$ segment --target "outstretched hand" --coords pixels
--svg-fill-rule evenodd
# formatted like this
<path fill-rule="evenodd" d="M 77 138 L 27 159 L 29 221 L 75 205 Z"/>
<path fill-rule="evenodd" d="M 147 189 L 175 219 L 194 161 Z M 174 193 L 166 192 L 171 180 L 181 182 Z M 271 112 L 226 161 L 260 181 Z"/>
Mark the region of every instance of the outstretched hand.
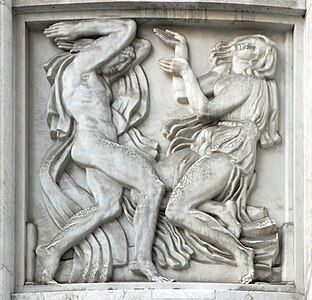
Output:
<path fill-rule="evenodd" d="M 188 62 L 184 59 L 180 58 L 169 58 L 165 57 L 161 59 L 160 59 L 158 63 L 161 69 L 164 71 L 173 75 L 176 75 L 181 76 L 184 70 L 186 70 L 188 66 Z"/>
<path fill-rule="evenodd" d="M 172 47 L 175 47 L 179 45 L 186 45 L 186 38 L 182 35 L 178 33 L 168 30 L 163 30 L 158 28 L 154 28 L 154 33 L 163 41 L 168 45 Z"/>
<path fill-rule="evenodd" d="M 49 38 L 54 38 L 56 42 L 64 42 L 75 41 L 79 36 L 75 26 L 76 24 L 65 22 L 60 22 L 52 25 L 45 29 L 43 33 Z"/>

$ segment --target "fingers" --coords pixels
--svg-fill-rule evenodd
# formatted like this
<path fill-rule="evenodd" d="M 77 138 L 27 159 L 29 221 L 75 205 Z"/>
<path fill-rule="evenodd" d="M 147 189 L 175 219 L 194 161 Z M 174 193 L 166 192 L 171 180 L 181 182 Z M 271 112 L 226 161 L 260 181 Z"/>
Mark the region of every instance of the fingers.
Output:
<path fill-rule="evenodd" d="M 172 64 L 173 60 L 173 58 L 165 57 L 164 57 L 158 61 L 166 64 Z"/>
<path fill-rule="evenodd" d="M 55 42 L 72 42 L 72 38 L 68 36 L 62 36 L 58 35 L 55 39 Z"/>
<path fill-rule="evenodd" d="M 153 30 L 156 35 L 162 40 L 165 42 L 167 41 L 167 39 L 165 31 L 162 30 L 158 28 L 154 28 L 154 30 Z"/>
<path fill-rule="evenodd" d="M 159 28 L 154 28 L 153 31 L 155 33 L 159 32 L 163 32 L 163 30 Z"/>
<path fill-rule="evenodd" d="M 63 22 L 59 22 L 52 25 L 45 29 L 43 32 L 46 36 L 46 37 L 51 38 L 62 37 L 67 40 L 69 40 L 68 35 L 68 24 L 67 24 Z"/>
<path fill-rule="evenodd" d="M 173 60 L 171 58 L 167 58 L 165 57 L 161 59 L 158 62 L 159 65 L 161 69 L 167 72 L 172 73 L 173 71 Z"/>
<path fill-rule="evenodd" d="M 176 40 L 174 33 L 173 35 L 172 32 L 167 30 L 165 31 L 161 29 L 157 28 L 154 28 L 154 33 L 162 40 L 166 43 L 168 44 L 172 44 L 172 42 L 178 42 L 177 38 Z"/>
<path fill-rule="evenodd" d="M 46 30 L 49 29 L 54 29 L 58 27 L 64 26 L 65 25 L 69 23 L 63 22 L 57 22 L 59 23 L 55 23 L 49 26 Z"/>
<path fill-rule="evenodd" d="M 51 34 L 55 33 L 60 32 L 61 28 L 58 24 L 59 23 L 55 24 L 54 24 L 45 29 L 44 30 L 43 32 L 46 36 L 47 34 Z"/>
<path fill-rule="evenodd" d="M 174 38 L 174 37 L 176 33 L 166 29 L 165 31 L 159 28 L 154 28 L 153 30 L 156 35 L 160 35 L 168 37 L 170 37 Z"/>
<path fill-rule="evenodd" d="M 43 33 L 47 36 L 45 37 L 52 38 L 57 37 L 59 34 L 59 32 L 54 30 L 45 30 Z"/>
<path fill-rule="evenodd" d="M 167 33 L 175 37 L 178 35 L 179 35 L 179 34 L 173 31 L 171 31 L 167 29 L 166 28 L 166 33 Z"/>
<path fill-rule="evenodd" d="M 73 48 L 69 51 L 72 53 L 78 53 L 85 47 L 80 45 L 74 44 Z"/>
<path fill-rule="evenodd" d="M 69 51 L 72 50 L 74 45 L 73 44 L 73 43 L 58 41 L 57 44 L 58 48 Z"/>

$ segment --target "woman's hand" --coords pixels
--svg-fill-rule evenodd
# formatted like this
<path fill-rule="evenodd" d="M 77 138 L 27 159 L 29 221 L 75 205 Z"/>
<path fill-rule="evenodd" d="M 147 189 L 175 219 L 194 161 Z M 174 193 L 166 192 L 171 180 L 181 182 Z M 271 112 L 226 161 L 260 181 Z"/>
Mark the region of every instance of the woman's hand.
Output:
<path fill-rule="evenodd" d="M 154 28 L 154 33 L 163 41 L 168 45 L 172 47 L 175 47 L 181 45 L 186 45 L 187 43 L 186 38 L 182 35 L 178 33 L 168 30 L 163 30 L 158 28 Z"/>
<path fill-rule="evenodd" d="M 187 70 L 187 69 L 189 66 L 188 62 L 184 59 L 180 58 L 169 58 L 163 57 L 165 58 L 160 59 L 158 63 L 159 63 L 160 68 L 164 71 L 173 75 L 183 76 L 182 75 L 183 71 Z"/>
<path fill-rule="evenodd" d="M 79 37 L 79 33 L 77 29 L 76 28 L 76 23 L 61 22 L 57 23 L 56 23 L 45 29 L 43 33 L 49 38 L 53 38 L 57 41 L 61 41 L 65 42 L 74 41 Z"/>

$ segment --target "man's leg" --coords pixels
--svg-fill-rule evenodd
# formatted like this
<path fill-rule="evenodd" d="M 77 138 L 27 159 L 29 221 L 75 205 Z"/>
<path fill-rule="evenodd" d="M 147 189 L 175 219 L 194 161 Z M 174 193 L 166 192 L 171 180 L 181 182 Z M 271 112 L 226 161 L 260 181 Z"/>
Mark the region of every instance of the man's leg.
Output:
<path fill-rule="evenodd" d="M 206 201 L 215 197 L 223 191 L 230 177 L 233 166 L 229 159 L 222 156 L 214 155 L 210 157 L 203 157 L 199 160 L 189 169 L 173 191 L 166 210 L 166 215 L 171 222 L 180 227 L 196 234 L 209 243 L 227 251 L 233 255 L 241 272 L 241 277 L 240 279 L 242 283 L 249 283 L 253 278 L 254 274 L 253 257 L 254 255 L 253 250 L 245 247 L 237 240 L 233 234 L 226 229 L 214 218 L 210 215 L 199 210 L 200 205 Z"/>
<path fill-rule="evenodd" d="M 120 203 L 123 187 L 117 183 L 111 180 L 101 172 L 90 168 L 86 170 L 86 176 L 88 185 L 96 201 L 94 205 L 89 208 L 80 211 L 70 218 L 67 224 L 62 229 L 53 239 L 48 245 L 41 245 L 36 248 L 36 253 L 43 268 L 42 278 L 42 282 L 47 284 L 52 282 L 59 265 L 60 258 L 67 250 L 76 245 L 84 238 L 93 232 L 96 228 L 102 224 L 118 217 L 121 211 L 121 207 Z"/>
<path fill-rule="evenodd" d="M 138 196 L 136 212 L 134 218 L 136 253 L 135 261 L 130 266 L 133 271 L 143 274 L 151 281 L 167 281 L 167 279 L 161 276 L 157 271 L 152 261 L 152 250 L 158 214 L 159 206 L 164 194 L 165 190 L 164 184 L 160 181 L 156 173 L 150 163 L 139 153 L 127 147 L 96 137 L 97 141 L 89 141 L 90 146 L 92 142 L 92 157 L 97 157 L 96 167 L 103 172 L 113 180 L 125 187 L 131 188 L 137 191 Z"/>

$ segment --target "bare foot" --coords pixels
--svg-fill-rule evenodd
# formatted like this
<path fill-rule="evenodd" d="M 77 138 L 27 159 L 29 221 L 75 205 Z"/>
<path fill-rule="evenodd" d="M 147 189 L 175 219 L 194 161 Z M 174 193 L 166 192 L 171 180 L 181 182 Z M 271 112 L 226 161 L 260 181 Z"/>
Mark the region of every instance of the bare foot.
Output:
<path fill-rule="evenodd" d="M 134 260 L 129 265 L 130 270 L 135 274 L 138 275 L 143 275 L 147 277 L 148 279 L 149 280 L 153 282 L 172 282 L 175 280 L 173 279 L 167 278 L 160 275 L 153 264 L 148 262 L 140 263 L 138 261 Z"/>
<path fill-rule="evenodd" d="M 59 263 L 59 259 L 49 251 L 48 250 L 47 251 L 45 246 L 41 245 L 39 245 L 36 250 L 36 254 L 39 262 L 42 266 L 42 273 L 41 282 L 44 284 L 57 284 L 57 282 L 53 279 L 56 272 L 58 268 Z"/>
<path fill-rule="evenodd" d="M 228 230 L 237 238 L 239 238 L 241 233 L 241 226 L 236 217 L 237 209 L 235 202 L 231 200 L 229 200 L 225 202 L 226 210 L 225 210 L 223 215 L 222 216 L 222 222 L 224 222 Z"/>
<path fill-rule="evenodd" d="M 251 273 L 244 276 L 243 277 L 240 281 L 241 284 L 248 284 L 252 282 L 254 278 L 254 272 L 251 272 Z"/>
<path fill-rule="evenodd" d="M 242 275 L 240 279 L 240 283 L 244 284 L 248 284 L 252 282 L 254 278 L 254 250 L 250 248 L 246 248 L 242 253 L 242 254 L 237 260 L 237 264 L 240 270 Z"/>

